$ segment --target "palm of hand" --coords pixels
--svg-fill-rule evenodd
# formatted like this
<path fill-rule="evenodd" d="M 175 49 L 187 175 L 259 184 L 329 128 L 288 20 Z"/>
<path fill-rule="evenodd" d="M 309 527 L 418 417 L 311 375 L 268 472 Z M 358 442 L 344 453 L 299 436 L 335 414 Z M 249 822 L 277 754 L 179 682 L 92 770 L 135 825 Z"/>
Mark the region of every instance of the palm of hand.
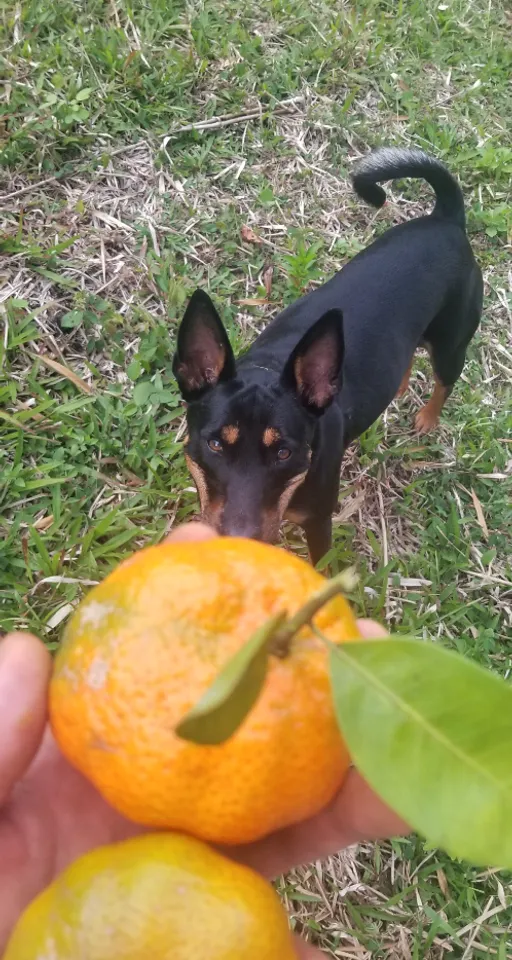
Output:
<path fill-rule="evenodd" d="M 45 648 L 34 637 L 19 634 L 2 641 L 0 671 L 0 706 L 2 710 L 2 741 L 0 745 L 0 935 L 0 952 L 14 920 L 30 900 L 70 862 L 92 847 L 122 839 L 141 831 L 110 808 L 88 782 L 69 765 L 56 746 L 48 729 L 45 733 L 47 688 L 51 660 Z"/>
<path fill-rule="evenodd" d="M 47 699 L 51 662 L 47 649 L 34 637 L 27 634 L 12 634 L 0 644 L 0 711 L 2 731 L 0 742 L 0 956 L 14 924 L 26 905 L 70 863 L 90 849 L 136 835 L 141 829 L 114 811 L 83 776 L 70 766 L 58 749 L 47 726 Z M 299 863 L 325 856 L 359 840 L 383 837 L 406 830 L 406 826 L 378 800 L 356 771 L 352 770 L 338 796 L 327 809 L 311 821 L 292 827 L 249 847 L 227 852 L 268 876 L 274 876 Z M 202 539 L 212 534 L 197 525 L 175 533 L 176 539 Z M 298 942 L 297 951 L 302 960 L 321 960 L 322 955 L 315 949 Z M 374 636 L 385 633 L 377 625 L 359 621 L 364 634 Z"/>

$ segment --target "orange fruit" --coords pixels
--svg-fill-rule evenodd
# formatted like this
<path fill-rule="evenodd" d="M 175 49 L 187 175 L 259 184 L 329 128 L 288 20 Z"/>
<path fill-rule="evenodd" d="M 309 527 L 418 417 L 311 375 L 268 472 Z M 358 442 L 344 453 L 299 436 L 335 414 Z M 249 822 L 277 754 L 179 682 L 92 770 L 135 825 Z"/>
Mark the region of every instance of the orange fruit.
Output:
<path fill-rule="evenodd" d="M 284 609 L 294 614 L 326 581 L 308 563 L 275 547 L 244 539 L 221 538 L 201 543 L 176 543 L 147 548 L 124 562 L 87 596 L 71 619 L 56 659 L 50 690 L 50 718 L 56 738 L 67 759 L 82 771 L 117 810 L 139 824 L 177 829 L 215 843 L 245 843 L 315 814 L 331 800 L 348 770 L 349 757 L 336 723 L 328 673 L 328 655 L 325 645 L 307 626 L 296 635 L 285 658 L 272 657 L 260 698 L 232 737 L 220 745 L 199 745 L 179 738 L 174 728 L 203 695 L 228 660 L 270 616 Z M 349 604 L 338 595 L 315 616 L 315 624 L 334 642 L 350 641 L 359 635 Z"/>
<path fill-rule="evenodd" d="M 98 849 L 80 858 L 32 902 L 20 919 L 13 933 L 3 960 L 147 960 L 284 960 L 297 960 L 285 913 L 270 885 L 250 869 L 232 862 L 193 838 L 174 834 L 152 834 Z"/>

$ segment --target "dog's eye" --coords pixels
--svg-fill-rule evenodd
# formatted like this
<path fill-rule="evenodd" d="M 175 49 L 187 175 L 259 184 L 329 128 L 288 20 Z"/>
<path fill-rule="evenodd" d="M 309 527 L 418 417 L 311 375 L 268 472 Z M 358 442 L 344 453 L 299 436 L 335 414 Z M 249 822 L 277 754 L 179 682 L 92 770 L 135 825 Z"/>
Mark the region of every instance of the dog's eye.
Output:
<path fill-rule="evenodd" d="M 211 438 L 213 439 L 208 440 L 208 446 L 211 451 L 215 453 L 222 453 L 222 445 L 221 441 L 215 438 Z"/>
<path fill-rule="evenodd" d="M 277 453 L 277 459 L 281 461 L 287 460 L 290 456 L 291 455 L 291 451 L 290 449 L 285 447 L 280 447 Z"/>

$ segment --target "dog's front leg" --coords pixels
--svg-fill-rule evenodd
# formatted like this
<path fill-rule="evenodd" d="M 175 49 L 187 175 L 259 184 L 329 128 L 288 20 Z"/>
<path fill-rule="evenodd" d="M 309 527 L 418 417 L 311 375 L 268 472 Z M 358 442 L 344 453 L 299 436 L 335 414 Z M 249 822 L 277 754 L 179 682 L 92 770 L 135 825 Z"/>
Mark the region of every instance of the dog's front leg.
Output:
<path fill-rule="evenodd" d="M 325 515 L 317 515 L 304 522 L 304 528 L 311 562 L 314 567 L 327 554 L 331 547 L 332 543 L 332 518 L 330 513 Z"/>

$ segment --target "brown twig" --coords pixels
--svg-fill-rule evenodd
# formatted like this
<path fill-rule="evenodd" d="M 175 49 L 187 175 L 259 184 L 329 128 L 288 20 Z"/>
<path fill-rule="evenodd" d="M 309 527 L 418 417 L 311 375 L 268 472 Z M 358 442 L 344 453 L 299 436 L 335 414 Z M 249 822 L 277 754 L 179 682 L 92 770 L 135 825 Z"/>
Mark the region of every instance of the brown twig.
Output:
<path fill-rule="evenodd" d="M 18 190 L 2 196 L 0 198 L 0 204 L 10 200 L 15 199 L 41 187 L 43 187 L 51 183 L 57 182 L 58 180 L 62 179 L 60 176 L 56 175 L 51 177 L 28 185 Z"/>
<path fill-rule="evenodd" d="M 280 102 L 275 107 L 264 109 L 260 107 L 242 114 L 234 115 L 223 115 L 194 123 L 187 124 L 172 130 L 164 139 L 165 145 L 171 137 L 174 137 L 186 132 L 194 131 L 213 130 L 222 128 L 227 126 L 257 119 L 271 113 L 278 113 L 297 103 L 302 102 L 304 98 L 300 95 Z"/>

